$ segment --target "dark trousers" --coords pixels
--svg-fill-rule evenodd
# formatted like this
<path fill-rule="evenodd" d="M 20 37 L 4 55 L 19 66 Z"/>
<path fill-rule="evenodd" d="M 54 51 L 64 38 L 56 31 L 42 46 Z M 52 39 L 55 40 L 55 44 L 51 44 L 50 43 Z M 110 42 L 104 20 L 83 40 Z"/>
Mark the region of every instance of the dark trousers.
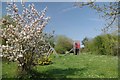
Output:
<path fill-rule="evenodd" d="M 75 55 L 79 54 L 79 49 L 75 49 Z"/>

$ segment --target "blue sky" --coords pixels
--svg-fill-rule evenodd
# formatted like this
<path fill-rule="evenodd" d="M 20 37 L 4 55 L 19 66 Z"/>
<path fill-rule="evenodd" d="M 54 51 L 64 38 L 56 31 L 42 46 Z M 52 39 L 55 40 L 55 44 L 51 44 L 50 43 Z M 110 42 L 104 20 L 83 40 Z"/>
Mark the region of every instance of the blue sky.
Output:
<path fill-rule="evenodd" d="M 40 11 L 45 8 L 47 5 L 48 9 L 46 16 L 50 16 L 51 18 L 50 22 L 49 22 L 44 31 L 50 33 L 48 32 L 52 32 L 52 30 L 55 30 L 55 34 L 58 35 L 66 35 L 68 37 L 72 38 L 74 40 L 78 40 L 82 41 L 83 39 L 83 38 L 87 37 L 89 38 L 93 38 L 98 35 L 102 33 L 101 30 L 105 25 L 104 26 L 105 22 L 102 18 L 100 18 L 98 13 L 96 13 L 96 11 L 87 7 L 79 8 L 73 7 L 74 3 L 70 2 L 33 2 L 37 10 Z M 5 14 L 6 14 L 6 3 L 3 3 L 2 6 L 2 13 Z M 18 3 L 18 7 L 20 11 L 22 9 L 20 5 Z M 29 3 L 31 4 L 31 2 L 28 2 L 26 4 L 27 7 Z M 99 2 L 98 4 L 100 4 Z"/>

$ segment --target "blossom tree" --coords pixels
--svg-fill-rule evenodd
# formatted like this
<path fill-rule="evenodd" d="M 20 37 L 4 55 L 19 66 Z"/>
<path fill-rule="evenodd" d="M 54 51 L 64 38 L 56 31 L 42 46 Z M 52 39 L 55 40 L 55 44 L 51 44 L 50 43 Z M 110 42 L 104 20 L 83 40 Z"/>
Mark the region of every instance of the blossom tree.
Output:
<path fill-rule="evenodd" d="M 45 40 L 45 35 L 43 34 L 43 30 L 46 25 L 50 19 L 50 17 L 46 17 L 45 14 L 47 10 L 47 7 L 43 10 L 40 12 L 38 12 L 35 8 L 34 4 L 29 4 L 29 6 L 27 7 L 25 7 L 25 3 L 21 3 L 21 4 L 23 8 L 21 15 L 20 13 L 17 6 L 14 2 L 7 2 L 8 6 L 6 8 L 8 13 L 6 14 L 9 15 L 13 19 L 16 24 L 16 26 L 11 25 L 11 24 L 6 26 L 6 28 L 1 29 L 1 37 L 6 40 L 6 45 L 2 45 L 0 46 L 1 50 L 2 56 L 7 58 L 9 61 L 13 60 L 18 62 L 19 67 L 21 71 L 25 71 L 30 70 L 33 64 L 35 58 L 36 59 L 42 57 L 47 54 L 50 48 L 50 46 L 46 39 Z"/>

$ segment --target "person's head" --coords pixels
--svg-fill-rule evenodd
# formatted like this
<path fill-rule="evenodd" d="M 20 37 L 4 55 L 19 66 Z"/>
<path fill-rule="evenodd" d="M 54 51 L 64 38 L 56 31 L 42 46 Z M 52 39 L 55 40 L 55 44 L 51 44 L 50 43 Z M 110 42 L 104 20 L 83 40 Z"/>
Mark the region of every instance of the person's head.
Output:
<path fill-rule="evenodd" d="M 77 45 L 77 43 L 74 44 Z"/>

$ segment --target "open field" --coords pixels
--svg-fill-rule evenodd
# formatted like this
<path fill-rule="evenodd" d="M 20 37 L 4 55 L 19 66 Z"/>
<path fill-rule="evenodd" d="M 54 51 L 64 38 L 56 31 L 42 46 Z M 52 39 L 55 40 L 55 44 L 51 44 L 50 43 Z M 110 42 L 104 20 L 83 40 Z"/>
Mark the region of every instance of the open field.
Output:
<path fill-rule="evenodd" d="M 53 55 L 51 56 L 53 63 L 53 64 L 42 66 L 35 66 L 29 76 L 33 78 L 40 78 L 38 77 L 45 78 L 117 78 L 118 76 L 118 57 L 114 56 L 97 55 L 85 54 L 75 55 L 69 54 L 71 55 L 58 55 L 58 57 L 53 56 Z M 17 76 L 17 67 L 16 63 L 13 62 L 8 64 L 4 62 L 3 61 L 2 69 L 3 71 L 2 72 L 3 78 L 15 78 L 13 77 Z"/>

